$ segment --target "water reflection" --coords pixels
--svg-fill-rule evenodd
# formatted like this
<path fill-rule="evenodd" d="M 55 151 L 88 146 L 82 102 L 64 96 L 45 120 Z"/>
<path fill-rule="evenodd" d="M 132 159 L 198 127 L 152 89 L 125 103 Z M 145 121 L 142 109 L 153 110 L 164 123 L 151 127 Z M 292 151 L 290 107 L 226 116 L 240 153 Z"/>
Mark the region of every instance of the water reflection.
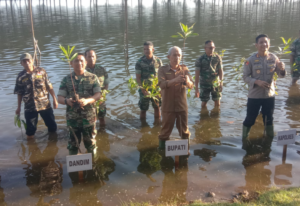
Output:
<path fill-rule="evenodd" d="M 290 86 L 288 92 L 288 96 L 286 100 L 286 105 L 285 109 L 287 110 L 286 113 L 288 119 L 292 120 L 293 121 L 289 124 L 291 128 L 295 128 L 299 127 L 299 121 L 300 117 L 299 114 L 300 110 L 299 106 L 300 102 L 300 92 L 299 85 L 295 84 Z"/>
<path fill-rule="evenodd" d="M 162 158 L 158 152 L 158 137 L 161 127 L 160 123 L 156 121 L 153 125 L 154 125 L 152 129 L 149 125 L 148 125 L 146 121 L 142 121 L 142 128 L 141 130 L 142 136 L 139 141 L 137 147 L 137 149 L 140 153 L 139 161 L 140 163 L 137 168 L 137 171 L 141 173 L 146 175 L 152 182 L 156 182 L 156 181 L 151 175 L 156 172 L 156 171 L 161 170 L 160 162 Z"/>
<path fill-rule="evenodd" d="M 263 148 L 256 146 L 252 146 L 251 149 L 246 150 L 246 153 L 243 159 L 242 163 L 244 167 L 246 172 L 245 175 L 245 179 L 246 183 L 245 188 L 250 191 L 254 191 L 265 190 L 268 188 L 271 183 L 271 177 L 272 173 L 270 169 L 266 168 L 269 164 L 271 160 L 270 155 L 271 150 L 268 148 Z"/>
<path fill-rule="evenodd" d="M 0 205 L 2 206 L 6 206 L 7 205 L 5 201 L 5 196 L 3 188 L 0 186 Z"/>
<path fill-rule="evenodd" d="M 177 203 L 181 203 L 186 202 L 186 195 L 188 184 L 188 180 L 187 176 L 188 170 L 188 156 L 180 156 L 179 159 L 179 167 L 173 171 L 174 165 L 175 163 L 172 157 L 166 157 L 164 153 L 162 155 L 161 153 L 162 159 L 160 163 L 161 167 L 161 171 L 164 173 L 164 177 L 162 185 L 162 191 L 160 196 L 159 199 L 161 202 L 173 202 L 176 200 Z"/>
<path fill-rule="evenodd" d="M 55 161 L 55 157 L 58 153 L 57 140 L 57 133 L 51 133 L 48 140 L 47 145 L 42 153 L 35 140 L 35 139 L 30 140 L 29 139 L 27 143 L 30 163 L 27 163 L 27 167 L 22 169 L 26 170 L 25 171 L 26 185 L 30 189 L 31 193 L 30 195 L 34 197 L 38 197 L 51 196 L 59 194 L 62 192 L 62 185 L 61 187 L 62 179 L 62 163 Z"/>
<path fill-rule="evenodd" d="M 222 143 L 218 139 L 223 136 L 222 135 L 220 128 L 220 110 L 219 108 L 215 108 L 210 111 L 206 108 L 201 108 L 200 115 L 200 120 L 193 126 L 195 130 L 195 142 L 199 144 L 215 145 L 219 145 Z"/>

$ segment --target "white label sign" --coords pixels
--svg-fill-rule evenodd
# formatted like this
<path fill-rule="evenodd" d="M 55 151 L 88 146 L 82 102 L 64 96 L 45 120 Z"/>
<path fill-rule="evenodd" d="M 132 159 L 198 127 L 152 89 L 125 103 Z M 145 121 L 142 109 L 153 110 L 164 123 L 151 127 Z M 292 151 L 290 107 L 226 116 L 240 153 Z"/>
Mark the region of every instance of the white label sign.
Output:
<path fill-rule="evenodd" d="M 288 130 L 284 131 L 281 131 L 277 133 L 277 137 L 278 137 L 277 141 L 277 145 L 284 145 L 293 144 L 295 143 L 296 131 L 297 130 Z"/>
<path fill-rule="evenodd" d="M 74 172 L 79 171 L 92 170 L 92 154 L 90 153 L 86 154 L 82 154 L 76 155 L 66 156 L 67 168 L 67 172 Z"/>
<path fill-rule="evenodd" d="M 187 155 L 188 153 L 188 140 L 186 139 L 184 140 L 170 140 L 166 141 L 166 145 L 165 143 L 166 149 L 166 156 L 174 156 Z"/>

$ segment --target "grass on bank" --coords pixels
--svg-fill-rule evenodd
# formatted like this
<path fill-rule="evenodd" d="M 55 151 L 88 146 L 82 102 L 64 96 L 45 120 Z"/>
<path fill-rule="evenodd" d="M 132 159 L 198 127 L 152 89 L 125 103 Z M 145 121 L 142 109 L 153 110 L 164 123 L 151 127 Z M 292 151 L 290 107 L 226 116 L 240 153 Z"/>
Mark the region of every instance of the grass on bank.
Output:
<path fill-rule="evenodd" d="M 300 188 L 290 188 L 288 189 L 273 189 L 269 191 L 263 193 L 259 195 L 257 199 L 246 203 L 241 202 L 237 203 L 204 203 L 200 201 L 196 201 L 190 204 L 188 203 L 178 203 L 174 202 L 166 203 L 161 203 L 154 205 L 157 206 L 172 206 L 176 205 L 181 206 L 300 206 Z M 122 206 L 155 206 L 152 204 L 147 202 L 141 203 L 132 202 L 126 203 L 122 202 Z"/>

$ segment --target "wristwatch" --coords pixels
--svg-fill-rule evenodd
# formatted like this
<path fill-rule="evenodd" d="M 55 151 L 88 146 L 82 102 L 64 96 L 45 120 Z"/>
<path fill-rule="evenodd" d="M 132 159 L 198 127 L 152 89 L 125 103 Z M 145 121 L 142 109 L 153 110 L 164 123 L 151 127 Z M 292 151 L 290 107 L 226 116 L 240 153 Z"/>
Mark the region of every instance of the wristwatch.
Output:
<path fill-rule="evenodd" d="M 65 105 L 67 105 L 67 98 L 65 98 L 64 103 L 65 101 Z"/>

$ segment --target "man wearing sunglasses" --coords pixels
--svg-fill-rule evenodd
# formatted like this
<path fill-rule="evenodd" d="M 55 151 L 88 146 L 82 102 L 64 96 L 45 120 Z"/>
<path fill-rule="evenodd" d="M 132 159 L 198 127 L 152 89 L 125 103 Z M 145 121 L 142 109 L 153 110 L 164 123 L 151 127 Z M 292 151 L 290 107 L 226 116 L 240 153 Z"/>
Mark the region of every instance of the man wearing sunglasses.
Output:
<path fill-rule="evenodd" d="M 223 71 L 222 60 L 220 56 L 214 52 L 215 48 L 214 42 L 210 40 L 205 42 L 205 53 L 198 58 L 195 63 L 195 96 L 200 98 L 202 102 L 201 106 L 205 108 L 210 98 L 211 93 L 212 99 L 215 103 L 215 107 L 220 107 L 220 101 L 222 94 L 221 94 L 223 86 Z M 199 84 L 200 79 L 200 94 L 198 88 Z"/>

